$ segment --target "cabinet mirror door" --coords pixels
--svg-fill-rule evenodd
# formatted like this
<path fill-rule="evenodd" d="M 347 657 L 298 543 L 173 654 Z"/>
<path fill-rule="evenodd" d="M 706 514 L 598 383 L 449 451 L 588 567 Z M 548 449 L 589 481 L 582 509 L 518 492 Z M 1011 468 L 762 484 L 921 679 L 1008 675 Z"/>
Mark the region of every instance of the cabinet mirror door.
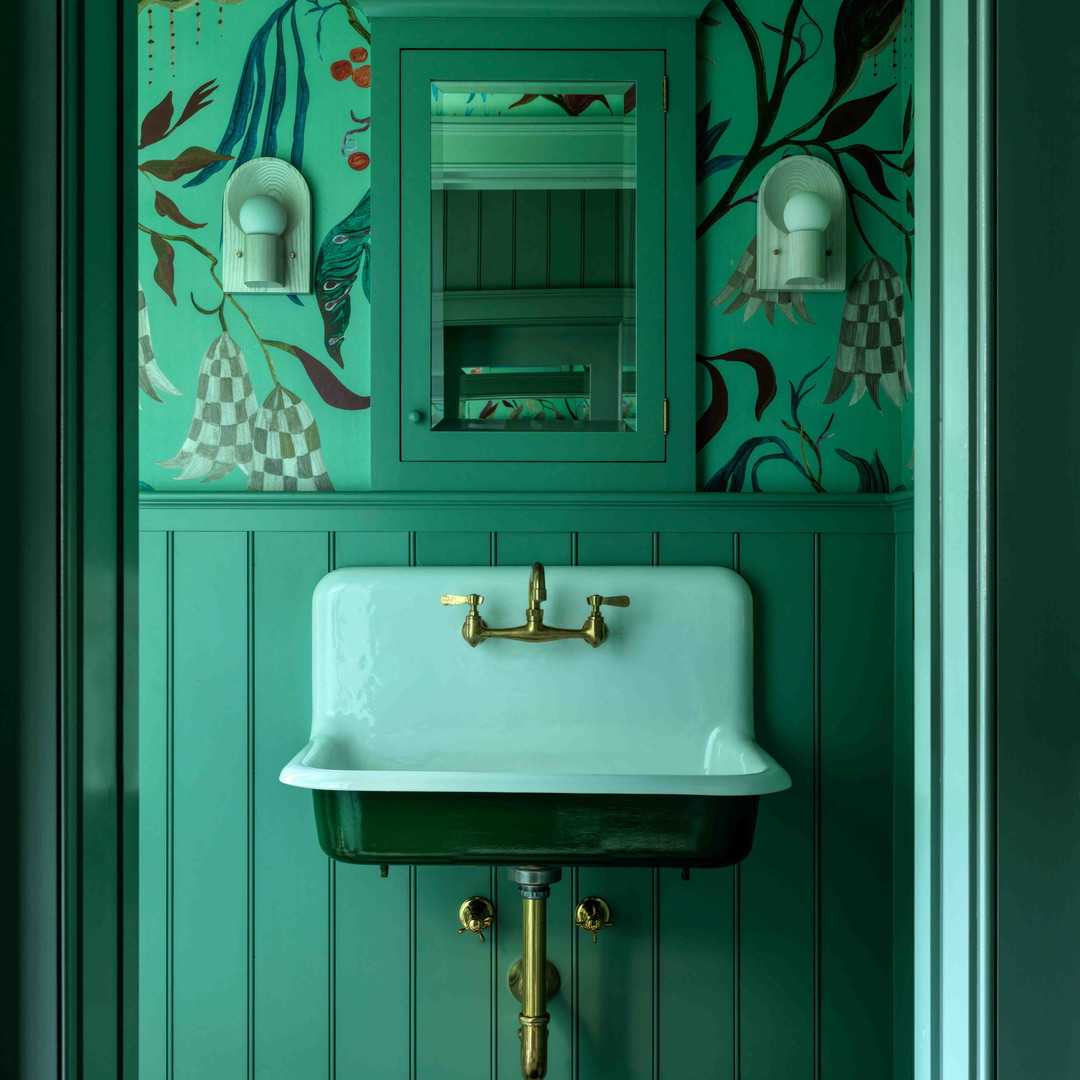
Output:
<path fill-rule="evenodd" d="M 663 460 L 664 339 L 662 273 L 642 276 L 642 267 L 663 265 L 663 175 L 662 54 L 616 54 L 583 60 L 571 53 L 539 56 L 480 51 L 446 57 L 435 53 L 406 54 L 402 69 L 403 127 L 402 227 L 418 241 L 402 250 L 403 456 L 431 460 Z M 605 65 L 616 70 L 586 79 L 582 72 Z M 638 91 L 647 78 L 652 92 L 646 108 Z"/>

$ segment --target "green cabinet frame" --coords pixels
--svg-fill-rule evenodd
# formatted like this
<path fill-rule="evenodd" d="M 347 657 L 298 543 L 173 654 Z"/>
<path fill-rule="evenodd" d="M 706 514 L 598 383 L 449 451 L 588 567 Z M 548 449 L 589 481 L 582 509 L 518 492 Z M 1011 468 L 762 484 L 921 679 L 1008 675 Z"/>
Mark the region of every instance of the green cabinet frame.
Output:
<path fill-rule="evenodd" d="M 543 19 L 375 19 L 380 51 L 380 78 L 373 90 L 373 153 L 380 162 L 397 162 L 372 174 L 372 231 L 378 251 L 372 279 L 372 477 L 374 490 L 463 490 L 693 491 L 694 487 L 694 126 L 694 20 L 685 17 L 622 21 L 583 19 L 575 23 L 574 47 L 568 50 L 564 27 Z M 636 235 L 638 424 L 632 432 L 567 431 L 543 433 L 469 432 L 432 429 L 426 419 L 430 406 L 431 276 L 430 81 L 479 79 L 513 82 L 602 82 L 637 86 L 637 224 Z M 420 424 L 407 419 L 413 410 L 424 415 Z"/>

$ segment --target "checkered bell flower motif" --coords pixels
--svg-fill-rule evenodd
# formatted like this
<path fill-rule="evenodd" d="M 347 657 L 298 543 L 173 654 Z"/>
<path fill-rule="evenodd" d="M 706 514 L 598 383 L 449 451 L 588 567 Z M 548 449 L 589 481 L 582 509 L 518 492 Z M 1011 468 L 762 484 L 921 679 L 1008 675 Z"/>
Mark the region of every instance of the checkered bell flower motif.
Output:
<path fill-rule="evenodd" d="M 903 282 L 895 268 L 886 260 L 875 255 L 859 270 L 847 293 L 832 379 L 824 403 L 837 401 L 850 385 L 854 387 L 850 402 L 853 406 L 866 392 L 879 410 L 881 389 L 900 408 L 912 390 L 906 367 Z"/>
<path fill-rule="evenodd" d="M 807 323 L 814 323 L 807 312 L 804 293 L 789 291 L 758 291 L 756 287 L 756 249 L 757 239 L 755 235 L 750 241 L 724 289 L 710 302 L 710 306 L 720 306 L 733 297 L 735 298 L 723 314 L 730 314 L 744 307 L 743 321 L 749 320 L 759 309 L 763 309 L 770 324 L 774 323 L 774 310 L 778 306 L 791 323 L 796 323 L 795 312 Z"/>
<path fill-rule="evenodd" d="M 200 367 L 194 413 L 189 433 L 177 455 L 168 461 L 158 462 L 164 467 L 184 470 L 174 479 L 189 480 L 202 478 L 206 482 L 224 477 L 237 465 L 247 474 L 253 458 L 252 424 L 257 408 L 250 376 L 242 350 L 226 331 L 211 343 L 204 356 Z"/>
<path fill-rule="evenodd" d="M 299 396 L 279 384 L 274 387 L 255 416 L 254 427 L 254 461 L 248 485 L 248 491 L 328 491 L 335 490 L 323 462 L 320 434 L 312 412 Z"/>
<path fill-rule="evenodd" d="M 153 350 L 146 299 L 140 283 L 138 289 L 138 378 L 139 386 L 143 393 L 159 403 L 161 399 L 156 391 L 161 391 L 168 394 L 182 396 L 181 391 L 176 388 L 160 369 Z"/>

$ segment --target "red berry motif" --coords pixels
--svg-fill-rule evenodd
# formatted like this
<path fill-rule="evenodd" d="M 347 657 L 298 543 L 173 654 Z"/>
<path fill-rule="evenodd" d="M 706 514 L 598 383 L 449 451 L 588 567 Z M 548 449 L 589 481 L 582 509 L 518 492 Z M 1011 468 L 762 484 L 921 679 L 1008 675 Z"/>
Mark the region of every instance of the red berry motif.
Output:
<path fill-rule="evenodd" d="M 350 59 L 355 63 L 362 63 L 368 59 L 368 50 L 362 47 L 356 47 L 351 50 L 350 55 Z"/>
<path fill-rule="evenodd" d="M 342 81 L 350 77 L 353 73 L 353 64 L 348 60 L 340 60 L 333 62 L 330 66 L 330 71 L 333 78 L 338 81 Z"/>
<path fill-rule="evenodd" d="M 357 86 L 364 88 L 369 88 L 371 84 L 371 69 L 370 65 L 365 65 L 355 69 L 352 73 L 352 79 Z"/>
<path fill-rule="evenodd" d="M 349 155 L 348 159 L 348 165 L 353 169 L 357 171 L 361 171 L 367 168 L 370 163 L 370 156 L 360 150 Z"/>

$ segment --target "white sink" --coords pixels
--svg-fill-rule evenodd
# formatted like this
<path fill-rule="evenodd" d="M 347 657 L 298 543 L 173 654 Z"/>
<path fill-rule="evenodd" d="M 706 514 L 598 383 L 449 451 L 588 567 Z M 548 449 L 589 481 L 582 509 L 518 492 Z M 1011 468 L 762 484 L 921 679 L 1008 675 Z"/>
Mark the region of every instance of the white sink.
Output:
<path fill-rule="evenodd" d="M 280 773 L 283 783 L 314 789 L 319 836 L 329 855 L 358 862 L 520 862 L 522 857 L 575 864 L 725 865 L 749 851 L 759 795 L 789 788 L 790 777 L 754 740 L 751 598 L 747 584 L 734 572 L 716 567 L 547 567 L 545 623 L 579 628 L 589 611 L 587 594 L 629 594 L 630 608 L 604 608 L 610 636 L 596 649 L 577 639 L 540 643 L 490 639 L 471 649 L 460 633 L 466 608 L 440 606 L 442 593 L 480 593 L 487 599 L 479 611 L 489 626 L 516 626 L 525 620 L 528 567 L 380 567 L 337 570 L 320 581 L 314 596 L 313 715 L 309 742 Z"/>

